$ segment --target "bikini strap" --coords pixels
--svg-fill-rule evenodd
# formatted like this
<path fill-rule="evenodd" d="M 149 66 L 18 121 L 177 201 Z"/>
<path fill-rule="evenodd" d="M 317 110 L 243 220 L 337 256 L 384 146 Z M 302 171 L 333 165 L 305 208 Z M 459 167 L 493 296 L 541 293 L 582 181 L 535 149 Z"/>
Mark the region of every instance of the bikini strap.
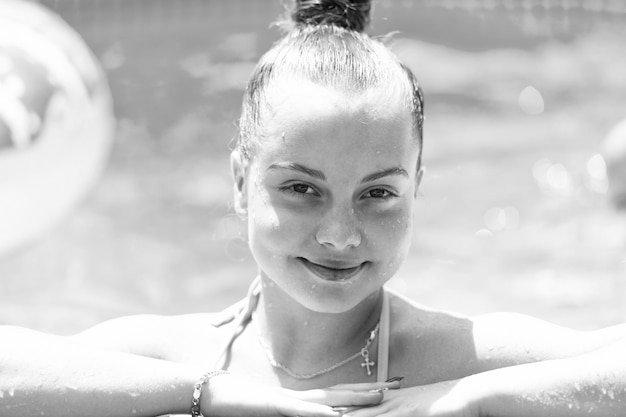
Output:
<path fill-rule="evenodd" d="M 259 301 L 261 286 L 261 282 L 260 277 L 257 276 L 250 286 L 246 297 L 238 306 L 240 305 L 239 310 L 229 322 L 235 321 L 233 331 L 228 339 L 212 369 L 215 370 L 223 370 L 227 368 L 229 361 L 229 355 L 232 345 L 238 336 L 243 332 L 250 321 Z"/>
<path fill-rule="evenodd" d="M 231 347 L 235 340 L 243 331 L 251 319 L 253 313 L 257 306 L 259 298 L 261 285 L 260 279 L 258 276 L 252 283 L 248 291 L 247 298 L 238 303 L 239 311 L 229 320 L 224 320 L 227 322 L 235 321 L 235 325 L 232 333 L 224 347 L 221 354 L 212 369 L 222 369 L 226 368 L 229 361 L 228 357 Z M 378 339 L 377 378 L 377 382 L 385 382 L 388 378 L 389 345 L 390 331 L 390 318 L 389 295 L 387 291 L 383 287 L 383 298 L 380 319 Z"/>
<path fill-rule="evenodd" d="M 388 378 L 389 345 L 390 329 L 390 318 L 389 295 L 383 286 L 383 299 L 380 318 L 378 346 L 377 373 L 377 382 L 385 382 Z"/>

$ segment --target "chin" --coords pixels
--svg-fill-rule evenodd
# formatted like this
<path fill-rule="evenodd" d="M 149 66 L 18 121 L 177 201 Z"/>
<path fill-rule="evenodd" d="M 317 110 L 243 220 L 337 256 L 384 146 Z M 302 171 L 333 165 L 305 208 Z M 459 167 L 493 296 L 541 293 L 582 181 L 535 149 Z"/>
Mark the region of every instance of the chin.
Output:
<path fill-rule="evenodd" d="M 319 313 L 332 314 L 339 314 L 344 313 L 353 309 L 359 303 L 349 303 L 344 300 L 338 301 L 333 301 L 314 299 L 308 299 L 300 303 L 309 310 Z"/>
<path fill-rule="evenodd" d="M 368 292 L 366 283 L 357 281 L 352 285 L 347 285 L 339 287 L 333 286 L 329 288 L 322 285 L 318 285 L 303 296 L 295 299 L 306 308 L 319 313 L 338 314 L 348 312 L 370 298 L 375 296 L 382 285 L 372 288 Z"/>

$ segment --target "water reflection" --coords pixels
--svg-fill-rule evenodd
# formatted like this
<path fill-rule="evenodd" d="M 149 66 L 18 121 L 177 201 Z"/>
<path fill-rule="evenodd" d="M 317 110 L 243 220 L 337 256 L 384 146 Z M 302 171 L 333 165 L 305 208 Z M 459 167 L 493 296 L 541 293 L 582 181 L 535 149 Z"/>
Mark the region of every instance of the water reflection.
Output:
<path fill-rule="evenodd" d="M 543 98 L 541 94 L 535 87 L 531 86 L 526 86 L 522 91 L 519 96 L 518 101 L 520 108 L 526 113 L 530 115 L 536 115 L 541 114 L 544 110 L 544 102 Z"/>
<path fill-rule="evenodd" d="M 516 207 L 511 206 L 503 208 L 495 207 L 490 208 L 486 211 L 483 217 L 485 226 L 491 231 L 494 232 L 508 230 L 514 230 L 519 227 L 520 217 L 519 211 Z"/>

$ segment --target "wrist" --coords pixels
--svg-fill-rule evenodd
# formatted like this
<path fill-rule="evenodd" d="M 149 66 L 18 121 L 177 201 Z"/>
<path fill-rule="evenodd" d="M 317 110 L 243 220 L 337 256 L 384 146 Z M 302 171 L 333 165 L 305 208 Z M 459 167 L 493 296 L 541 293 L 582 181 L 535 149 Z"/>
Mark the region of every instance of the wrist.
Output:
<path fill-rule="evenodd" d="M 212 408 L 213 391 L 210 386 L 213 379 L 221 375 L 228 374 L 228 372 L 224 370 L 214 370 L 202 375 L 194 384 L 191 398 L 190 413 L 191 417 L 200 417 L 209 415 L 209 409 Z"/>

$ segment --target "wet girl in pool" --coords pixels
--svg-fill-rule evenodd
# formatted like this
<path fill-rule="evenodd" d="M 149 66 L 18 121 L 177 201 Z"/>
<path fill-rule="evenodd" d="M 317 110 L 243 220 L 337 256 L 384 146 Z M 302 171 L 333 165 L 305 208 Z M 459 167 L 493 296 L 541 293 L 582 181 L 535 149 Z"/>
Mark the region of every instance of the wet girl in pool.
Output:
<path fill-rule="evenodd" d="M 5 416 L 153 416 L 172 413 L 212 416 L 282 415 L 289 416 L 532 416 L 583 415 L 614 416 L 626 414 L 626 328 L 621 326 L 588 333 L 569 330 L 521 315 L 498 314 L 469 318 L 426 309 L 382 287 L 398 269 L 409 247 L 415 198 L 421 178 L 423 98 L 415 78 L 382 43 L 362 33 L 369 15 L 369 1 L 301 0 L 292 11 L 293 29 L 262 58 L 253 74 L 244 99 L 239 142 L 232 155 L 236 212 L 247 218 L 250 247 L 260 271 L 245 300 L 223 313 L 171 317 L 149 316 L 117 318 L 72 337 L 58 337 L 7 326 L 0 330 L 0 415 Z"/>

